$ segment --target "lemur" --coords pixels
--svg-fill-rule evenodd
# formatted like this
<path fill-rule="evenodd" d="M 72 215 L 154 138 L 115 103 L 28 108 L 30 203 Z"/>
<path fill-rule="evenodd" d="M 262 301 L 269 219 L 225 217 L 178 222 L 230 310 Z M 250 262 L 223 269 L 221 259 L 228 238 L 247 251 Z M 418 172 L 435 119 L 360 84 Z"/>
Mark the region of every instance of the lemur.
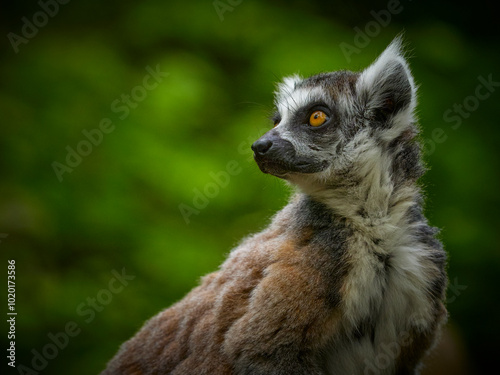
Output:
<path fill-rule="evenodd" d="M 446 283 L 446 255 L 436 235 L 438 230 L 430 226 L 423 214 L 423 196 L 417 182 L 425 170 L 421 157 L 416 116 L 416 87 L 403 51 L 401 38 L 396 38 L 370 67 L 361 72 L 339 71 L 318 74 L 304 79 L 297 75 L 285 78 L 276 90 L 274 126 L 252 145 L 255 160 L 262 172 L 278 177 L 297 187 L 297 191 L 265 230 L 246 239 L 232 251 L 217 271 L 202 278 L 201 283 L 183 299 L 149 320 L 135 336 L 123 344 L 102 374 L 243 375 L 311 375 L 418 374 L 422 359 L 435 343 L 448 314 L 444 306 Z"/>

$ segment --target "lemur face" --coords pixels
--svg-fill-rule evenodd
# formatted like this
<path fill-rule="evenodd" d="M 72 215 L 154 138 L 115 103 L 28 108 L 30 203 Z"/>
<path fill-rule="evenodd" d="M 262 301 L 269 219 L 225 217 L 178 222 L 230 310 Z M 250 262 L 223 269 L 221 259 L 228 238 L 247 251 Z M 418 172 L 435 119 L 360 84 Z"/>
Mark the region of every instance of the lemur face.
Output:
<path fill-rule="evenodd" d="M 278 87 L 275 104 L 276 110 L 273 119 L 275 126 L 252 145 L 255 159 L 262 171 L 286 179 L 293 179 L 302 174 L 309 175 L 326 171 L 334 166 L 338 155 L 360 127 L 355 108 L 355 84 L 360 74 L 343 71 L 316 75 L 306 79 L 295 76 L 287 78 Z"/>
<path fill-rule="evenodd" d="M 252 145 L 255 160 L 262 171 L 287 180 L 310 192 L 334 186 L 360 184 L 369 173 L 370 168 L 386 168 L 390 166 L 394 169 L 387 178 L 394 178 L 399 183 L 408 178 L 416 178 L 419 160 L 419 147 L 409 147 L 416 134 L 414 111 L 416 103 L 416 88 L 407 64 L 401 53 L 400 41 L 396 39 L 375 62 L 361 73 L 342 71 L 319 74 L 305 79 L 295 76 L 286 78 L 278 86 L 275 102 L 276 111 L 273 119 L 275 126 Z"/>

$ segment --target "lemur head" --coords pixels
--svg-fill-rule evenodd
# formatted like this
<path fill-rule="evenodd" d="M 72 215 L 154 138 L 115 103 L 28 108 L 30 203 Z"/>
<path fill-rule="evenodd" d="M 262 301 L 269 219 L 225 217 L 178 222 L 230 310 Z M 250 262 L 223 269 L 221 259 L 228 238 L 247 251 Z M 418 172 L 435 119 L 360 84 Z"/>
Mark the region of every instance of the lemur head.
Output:
<path fill-rule="evenodd" d="M 375 170 L 386 177 L 378 177 L 399 185 L 409 180 L 415 181 L 422 173 L 418 145 L 414 139 L 417 132 L 414 115 L 416 100 L 416 87 L 406 61 L 403 56 L 400 38 L 396 38 L 370 67 L 360 73 L 341 71 L 320 74 L 304 79 L 296 75 L 285 79 L 277 87 L 275 103 L 274 127 L 252 145 L 255 159 L 262 171 L 290 181 L 305 190 L 315 191 L 341 185 L 359 185 Z"/>

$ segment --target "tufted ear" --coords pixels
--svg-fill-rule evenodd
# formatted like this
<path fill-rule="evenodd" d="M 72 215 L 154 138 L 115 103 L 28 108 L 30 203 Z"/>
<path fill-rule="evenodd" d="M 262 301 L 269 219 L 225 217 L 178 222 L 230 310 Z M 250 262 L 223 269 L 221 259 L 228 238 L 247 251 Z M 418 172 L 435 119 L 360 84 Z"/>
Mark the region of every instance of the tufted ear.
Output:
<path fill-rule="evenodd" d="M 397 37 L 392 42 L 373 64 L 362 72 L 356 84 L 356 89 L 363 109 L 369 116 L 381 121 L 386 121 L 390 116 L 394 115 L 403 110 L 407 110 L 410 116 L 416 104 L 416 87 L 408 65 L 403 55 L 401 38 Z"/>

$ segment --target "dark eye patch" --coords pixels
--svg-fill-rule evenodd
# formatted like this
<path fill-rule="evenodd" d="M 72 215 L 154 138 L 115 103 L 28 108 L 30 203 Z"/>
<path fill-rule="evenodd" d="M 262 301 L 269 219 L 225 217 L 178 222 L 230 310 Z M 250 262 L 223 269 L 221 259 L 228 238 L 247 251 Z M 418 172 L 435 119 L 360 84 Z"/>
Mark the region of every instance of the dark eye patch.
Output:
<path fill-rule="evenodd" d="M 274 125 L 276 125 L 281 121 L 281 117 L 280 113 L 276 110 L 270 117 L 270 119 Z"/>
<path fill-rule="evenodd" d="M 325 125 L 332 121 L 335 116 L 335 111 L 330 108 L 331 107 L 322 102 L 315 102 L 317 103 L 312 103 L 298 109 L 294 114 L 292 118 L 293 123 L 297 125 L 297 126 L 302 125 L 308 125 L 311 114 L 317 111 L 321 111 L 325 113 L 329 118 Z"/>

